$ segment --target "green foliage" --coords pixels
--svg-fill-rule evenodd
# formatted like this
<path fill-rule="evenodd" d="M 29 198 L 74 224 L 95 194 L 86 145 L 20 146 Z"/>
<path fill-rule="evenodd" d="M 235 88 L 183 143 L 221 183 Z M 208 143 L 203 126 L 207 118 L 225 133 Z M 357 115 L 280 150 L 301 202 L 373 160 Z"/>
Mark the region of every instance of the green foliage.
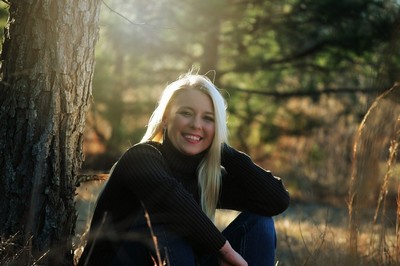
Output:
<path fill-rule="evenodd" d="M 7 24 L 8 19 L 9 15 L 8 8 L 8 4 L 7 4 L 4 2 L 0 2 L 0 28 L 4 28 Z M 2 31 L 0 31 L 0 37 L 1 45 L 2 45 L 4 37 L 4 32 Z"/>
<path fill-rule="evenodd" d="M 270 154 L 278 152 L 282 144 L 282 136 L 316 138 L 316 134 L 321 134 L 328 138 L 335 133 L 336 121 L 352 121 L 347 130 L 353 130 L 365 110 L 368 99 L 363 92 L 368 89 L 384 90 L 399 79 L 400 62 L 398 50 L 399 2 L 392 0 L 323 0 L 319 1 L 303 0 L 254 0 L 248 1 L 234 0 L 196 1 L 136 0 L 132 1 L 110 0 L 103 5 L 100 41 L 97 48 L 97 61 L 94 79 L 94 110 L 108 121 L 113 131 L 108 145 L 125 149 L 127 145 L 138 142 L 163 87 L 193 66 L 199 67 L 202 74 L 215 69 L 215 82 L 227 98 L 231 141 L 236 146 L 250 152 L 266 145 Z M 354 89 L 362 93 L 338 93 L 343 89 Z M 350 135 L 342 131 L 347 127 L 340 127 L 338 134 Z M 318 158 L 327 158 L 320 148 Z M 324 98 L 324 93 L 329 90 L 331 94 Z M 306 93 L 301 98 L 295 93 Z"/>

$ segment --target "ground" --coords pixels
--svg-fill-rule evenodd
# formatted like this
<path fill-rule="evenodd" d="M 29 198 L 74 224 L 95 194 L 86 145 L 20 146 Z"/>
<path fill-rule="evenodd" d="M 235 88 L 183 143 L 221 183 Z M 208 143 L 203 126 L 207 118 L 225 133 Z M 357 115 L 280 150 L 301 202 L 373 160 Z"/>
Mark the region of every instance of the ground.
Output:
<path fill-rule="evenodd" d="M 278 241 L 276 253 L 276 263 L 281 266 L 306 265 L 345 265 L 349 249 L 349 216 L 346 202 L 340 203 L 334 206 L 330 204 L 323 204 L 316 201 L 312 202 L 304 202 L 300 200 L 293 199 L 289 208 L 283 213 L 274 218 Z M 395 265 L 399 260 L 398 248 L 395 229 L 396 211 L 388 211 L 374 223 L 373 219 L 374 209 L 373 208 L 360 219 L 358 238 L 359 265 Z M 95 204 L 97 196 L 105 181 L 91 181 L 83 184 L 78 190 L 77 202 L 78 218 L 76 231 L 77 235 L 75 239 L 76 254 L 78 257 L 82 249 L 82 244 Z M 239 212 L 223 210 L 217 212 L 216 221 L 218 228 L 223 229 L 237 216 Z M 380 225 L 380 221 L 384 221 L 385 226 Z"/>

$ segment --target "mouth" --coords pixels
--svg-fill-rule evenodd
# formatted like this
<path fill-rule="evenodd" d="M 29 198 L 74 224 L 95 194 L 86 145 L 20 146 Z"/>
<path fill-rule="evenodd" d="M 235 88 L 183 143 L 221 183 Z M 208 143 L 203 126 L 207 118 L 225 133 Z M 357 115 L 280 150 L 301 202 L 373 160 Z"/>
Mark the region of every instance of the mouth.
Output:
<path fill-rule="evenodd" d="M 192 143 L 198 143 L 201 139 L 202 141 L 202 137 L 201 137 L 197 135 L 187 134 L 183 134 L 184 139 L 189 142 Z"/>

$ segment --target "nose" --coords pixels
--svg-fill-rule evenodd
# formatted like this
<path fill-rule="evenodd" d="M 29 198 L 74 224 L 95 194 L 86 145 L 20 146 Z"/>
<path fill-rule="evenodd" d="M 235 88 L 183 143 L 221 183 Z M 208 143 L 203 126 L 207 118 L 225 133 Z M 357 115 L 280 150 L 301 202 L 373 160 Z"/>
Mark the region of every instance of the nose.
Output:
<path fill-rule="evenodd" d="M 192 122 L 192 127 L 196 129 L 201 129 L 202 125 L 201 123 L 202 123 L 201 117 L 197 116 L 194 116 Z"/>

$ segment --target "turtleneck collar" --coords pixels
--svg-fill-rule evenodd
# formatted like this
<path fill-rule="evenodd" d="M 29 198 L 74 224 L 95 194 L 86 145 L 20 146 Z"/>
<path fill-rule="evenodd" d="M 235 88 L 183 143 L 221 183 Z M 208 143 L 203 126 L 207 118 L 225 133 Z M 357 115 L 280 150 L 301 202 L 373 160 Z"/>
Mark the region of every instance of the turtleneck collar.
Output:
<path fill-rule="evenodd" d="M 196 155 L 190 156 L 182 153 L 176 149 L 167 136 L 162 143 L 162 152 L 172 171 L 176 171 L 189 176 L 193 176 L 196 172 L 198 166 L 202 159 L 204 158 L 206 151 Z"/>

